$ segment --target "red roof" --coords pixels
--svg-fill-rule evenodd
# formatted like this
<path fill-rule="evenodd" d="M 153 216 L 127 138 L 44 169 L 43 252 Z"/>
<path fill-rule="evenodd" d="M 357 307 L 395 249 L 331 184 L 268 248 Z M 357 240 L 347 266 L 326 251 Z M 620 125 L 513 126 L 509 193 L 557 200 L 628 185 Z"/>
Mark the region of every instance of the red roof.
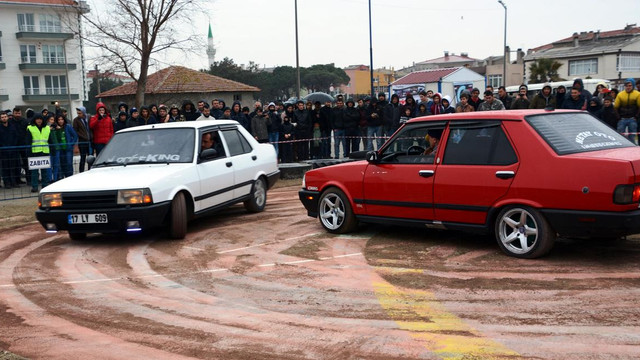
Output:
<path fill-rule="evenodd" d="M 208 74 L 203 72 L 198 71 L 179 66 L 171 66 L 148 76 L 145 94 L 176 93 L 202 93 L 225 92 L 259 92 L 259 88 Z M 136 93 L 137 82 L 131 82 L 97 95 L 97 97 L 110 97 L 132 95 Z"/>
<path fill-rule="evenodd" d="M 453 68 L 435 69 L 420 71 L 413 72 L 399 79 L 392 83 L 392 85 L 399 85 L 418 84 L 431 83 L 438 82 L 442 78 L 447 76 L 459 70 L 461 67 L 455 67 Z"/>
<path fill-rule="evenodd" d="M 72 0 L 0 0 L 0 3 L 21 3 L 39 5 L 37 4 L 56 5 L 65 5 L 72 6 L 76 3 Z"/>
<path fill-rule="evenodd" d="M 595 32 L 591 31 L 587 32 L 582 32 L 577 35 L 579 41 L 584 41 L 593 40 L 598 33 L 600 39 L 622 36 L 631 36 L 640 34 L 640 27 L 628 26 L 622 29 L 600 32 Z M 552 48 L 554 44 L 559 44 L 573 42 L 573 40 L 575 35 L 547 44 L 531 49 L 533 51 L 537 51 L 546 50 Z"/>

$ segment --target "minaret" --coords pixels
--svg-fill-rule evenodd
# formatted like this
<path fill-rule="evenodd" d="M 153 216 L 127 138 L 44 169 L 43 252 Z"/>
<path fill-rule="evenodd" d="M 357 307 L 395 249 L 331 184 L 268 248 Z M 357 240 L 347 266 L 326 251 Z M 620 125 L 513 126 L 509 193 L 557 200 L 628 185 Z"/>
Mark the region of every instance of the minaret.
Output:
<path fill-rule="evenodd" d="M 211 25 L 210 23 L 209 25 L 208 38 L 208 43 L 207 52 L 209 63 L 209 67 L 210 67 L 214 64 L 216 51 L 214 47 Z"/>

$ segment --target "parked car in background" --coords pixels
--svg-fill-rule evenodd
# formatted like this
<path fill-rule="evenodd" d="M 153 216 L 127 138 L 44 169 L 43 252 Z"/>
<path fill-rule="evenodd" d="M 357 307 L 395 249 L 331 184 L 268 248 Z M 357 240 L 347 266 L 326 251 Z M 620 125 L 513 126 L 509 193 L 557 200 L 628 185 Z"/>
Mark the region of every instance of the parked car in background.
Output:
<path fill-rule="evenodd" d="M 84 239 L 87 233 L 135 232 L 167 224 L 172 238 L 182 238 L 186 236 L 188 220 L 240 202 L 251 212 L 261 212 L 266 205 L 267 191 L 279 178 L 276 153 L 272 145 L 258 143 L 244 128 L 234 121 L 211 120 L 194 122 L 181 122 L 140 126 L 119 131 L 95 160 L 90 170 L 59 181 L 42 189 L 39 195 L 39 207 L 35 216 L 47 231 L 67 230 L 72 239 Z"/>
<path fill-rule="evenodd" d="M 640 148 L 587 112 L 565 111 L 524 110 L 449 114 L 413 119 L 400 128 L 378 151 L 368 153 L 366 160 L 324 167 L 307 172 L 299 196 L 310 216 L 319 218 L 321 224 L 328 232 L 343 233 L 355 230 L 359 222 L 410 225 L 426 228 L 451 229 L 494 234 L 500 248 L 508 255 L 523 258 L 535 258 L 549 253 L 558 235 L 582 237 L 616 237 L 640 232 Z"/>

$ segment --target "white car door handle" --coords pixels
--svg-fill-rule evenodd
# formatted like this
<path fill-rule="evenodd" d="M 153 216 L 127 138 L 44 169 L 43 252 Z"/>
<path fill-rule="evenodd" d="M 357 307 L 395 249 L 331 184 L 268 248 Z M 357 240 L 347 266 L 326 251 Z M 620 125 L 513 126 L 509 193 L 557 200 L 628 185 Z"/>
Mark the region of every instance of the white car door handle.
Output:
<path fill-rule="evenodd" d="M 427 178 L 432 177 L 434 175 L 434 171 L 432 170 L 420 170 L 419 172 L 419 176 Z"/>
<path fill-rule="evenodd" d="M 233 165 L 232 162 L 227 162 L 226 165 L 227 167 L 231 167 Z"/>

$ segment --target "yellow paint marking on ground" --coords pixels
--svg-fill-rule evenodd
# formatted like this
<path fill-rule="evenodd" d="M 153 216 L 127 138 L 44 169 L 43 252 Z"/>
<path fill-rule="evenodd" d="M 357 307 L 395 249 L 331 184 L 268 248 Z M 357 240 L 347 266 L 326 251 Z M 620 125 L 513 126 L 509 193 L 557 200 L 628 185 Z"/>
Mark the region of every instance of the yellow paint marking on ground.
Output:
<path fill-rule="evenodd" d="M 511 359 L 518 358 L 519 354 L 492 340 L 484 337 L 477 331 L 450 312 L 436 299 L 434 294 L 430 292 L 396 287 L 386 282 L 374 282 L 373 285 L 379 301 L 385 310 L 398 325 L 402 329 L 410 332 L 411 337 L 424 343 L 425 347 L 443 359 Z"/>

